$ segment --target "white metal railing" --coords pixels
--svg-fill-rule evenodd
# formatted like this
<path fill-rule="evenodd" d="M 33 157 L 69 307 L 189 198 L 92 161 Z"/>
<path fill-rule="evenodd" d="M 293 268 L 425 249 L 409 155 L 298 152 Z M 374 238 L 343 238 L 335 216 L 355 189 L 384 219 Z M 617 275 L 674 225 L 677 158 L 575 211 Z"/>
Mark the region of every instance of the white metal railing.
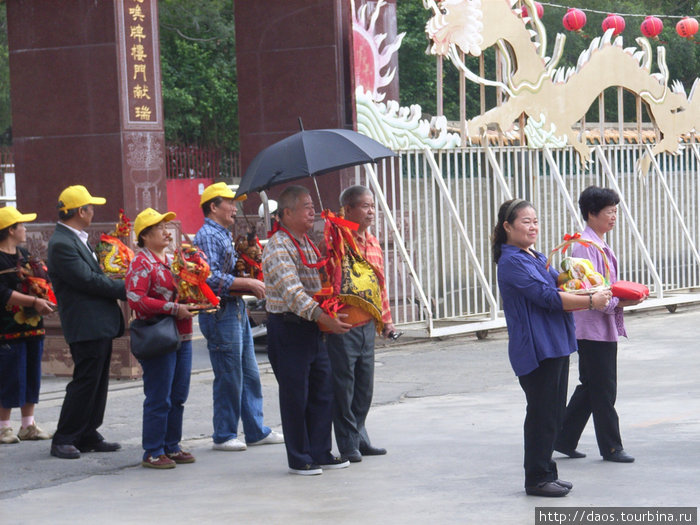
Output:
<path fill-rule="evenodd" d="M 641 180 L 635 173 L 635 165 L 649 149 L 642 145 L 596 146 L 589 169 L 582 169 L 573 148 L 535 150 L 524 147 L 469 147 L 453 150 L 401 151 L 397 159 L 382 162 L 377 173 L 357 171 L 356 180 L 374 188 L 378 202 L 377 234 L 385 249 L 387 281 L 394 320 L 405 328 L 433 336 L 484 330 L 504 325 L 489 240 L 499 205 L 513 196 L 528 199 L 535 205 L 541 222 L 538 250 L 546 253 L 568 233 L 581 230 L 582 223 L 576 202 L 581 191 L 591 184 L 615 188 L 622 197 L 617 224 L 607 239 L 618 255 L 620 278 L 647 283 L 653 296 L 642 307 L 700 301 L 700 208 L 700 151 L 694 143 L 676 156 L 662 155 L 654 159 L 649 176 Z"/>

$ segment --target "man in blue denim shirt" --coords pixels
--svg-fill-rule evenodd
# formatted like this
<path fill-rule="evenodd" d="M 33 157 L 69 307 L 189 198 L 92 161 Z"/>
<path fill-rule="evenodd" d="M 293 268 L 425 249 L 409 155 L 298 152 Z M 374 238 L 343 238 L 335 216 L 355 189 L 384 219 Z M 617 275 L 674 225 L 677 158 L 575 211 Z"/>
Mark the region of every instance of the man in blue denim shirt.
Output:
<path fill-rule="evenodd" d="M 210 185 L 202 194 L 200 202 L 205 218 L 204 224 L 195 236 L 194 243 L 206 254 L 211 271 L 207 284 L 221 297 L 220 309 L 214 313 L 202 313 L 199 317 L 200 328 L 206 340 L 215 377 L 213 385 L 213 446 L 214 450 L 235 451 L 245 450 L 248 445 L 283 443 L 283 436 L 263 425 L 262 389 L 254 349 L 252 336 L 244 302 L 239 294 L 250 294 L 262 299 L 265 295 L 264 283 L 256 279 L 234 276 L 233 271 L 237 259 L 229 229 L 234 224 L 236 212 L 235 195 L 224 182 Z M 238 419 L 242 420 L 246 443 L 238 440 Z"/>

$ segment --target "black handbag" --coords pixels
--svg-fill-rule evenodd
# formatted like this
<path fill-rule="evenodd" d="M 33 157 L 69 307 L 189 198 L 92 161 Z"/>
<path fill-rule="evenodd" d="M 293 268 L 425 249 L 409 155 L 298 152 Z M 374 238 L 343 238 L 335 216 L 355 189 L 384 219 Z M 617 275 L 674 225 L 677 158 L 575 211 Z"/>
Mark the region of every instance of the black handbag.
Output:
<path fill-rule="evenodd" d="M 136 319 L 130 323 L 130 345 L 132 354 L 139 360 L 146 360 L 165 355 L 178 350 L 181 344 L 181 340 L 174 317 L 170 315 L 159 315 L 146 320 Z"/>

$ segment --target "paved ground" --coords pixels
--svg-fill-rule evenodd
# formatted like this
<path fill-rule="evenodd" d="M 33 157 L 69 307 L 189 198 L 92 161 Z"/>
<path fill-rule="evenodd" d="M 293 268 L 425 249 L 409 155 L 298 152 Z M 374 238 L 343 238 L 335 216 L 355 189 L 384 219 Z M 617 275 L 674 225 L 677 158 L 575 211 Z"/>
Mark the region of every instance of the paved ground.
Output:
<path fill-rule="evenodd" d="M 211 374 L 203 341 L 197 341 L 191 392 L 185 411 L 184 445 L 196 455 L 197 462 L 168 471 L 147 470 L 139 466 L 142 389 L 139 381 L 113 381 L 102 433 L 110 440 L 121 441 L 123 450 L 108 454 L 84 454 L 80 460 L 61 460 L 50 457 L 47 441 L 0 446 L 0 523 L 192 523 L 233 522 L 247 524 L 345 523 L 418 524 L 533 524 L 535 506 L 698 506 L 700 473 L 700 393 L 698 340 L 700 336 L 700 308 L 681 307 L 674 315 L 663 311 L 630 314 L 627 321 L 632 340 L 620 343 L 618 408 L 625 447 L 638 460 L 629 466 L 604 462 L 599 458 L 591 424 L 586 430 L 579 448 L 589 454 L 584 460 L 558 459 L 560 476 L 576 485 L 566 498 L 551 500 L 525 496 L 522 486 L 522 429 L 524 397 L 506 359 L 506 334 L 497 332 L 481 342 L 472 337 L 410 342 L 383 347 L 377 355 L 375 403 L 367 424 L 375 444 L 389 448 L 388 456 L 368 458 L 346 469 L 306 478 L 286 474 L 285 450 L 281 445 L 252 448 L 245 452 L 211 451 Z M 45 429 L 55 429 L 66 380 L 46 377 L 36 417 Z M 267 424 L 278 429 L 280 424 L 275 380 L 261 352 Z M 572 361 L 570 393 L 576 382 L 576 359 Z"/>

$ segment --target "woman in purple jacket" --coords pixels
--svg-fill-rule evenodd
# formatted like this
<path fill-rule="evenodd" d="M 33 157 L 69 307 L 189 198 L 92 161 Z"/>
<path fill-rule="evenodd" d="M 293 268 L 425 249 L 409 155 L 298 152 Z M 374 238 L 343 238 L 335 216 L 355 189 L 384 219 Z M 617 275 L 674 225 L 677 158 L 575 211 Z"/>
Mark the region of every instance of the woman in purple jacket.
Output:
<path fill-rule="evenodd" d="M 617 382 L 617 336 L 626 336 L 623 318 L 623 307 L 637 304 L 642 301 L 626 301 L 613 297 L 603 311 L 591 310 L 574 312 L 579 360 L 579 375 L 580 383 L 576 388 L 567 407 L 562 428 L 555 444 L 555 450 L 573 458 L 582 458 L 586 455 L 576 450 L 581 435 L 592 413 L 596 437 L 601 456 L 608 461 L 629 463 L 635 460 L 623 450 L 620 433 L 618 415 L 615 409 Z M 581 235 L 582 239 L 593 241 L 603 249 L 609 263 L 611 284 L 618 280 L 618 265 L 616 256 L 604 239 L 605 235 L 613 229 L 617 216 L 618 193 L 611 189 L 589 186 L 579 196 L 579 208 L 587 225 Z M 605 274 L 603 257 L 595 247 L 575 244 L 571 255 L 590 260 L 598 273 Z"/>

